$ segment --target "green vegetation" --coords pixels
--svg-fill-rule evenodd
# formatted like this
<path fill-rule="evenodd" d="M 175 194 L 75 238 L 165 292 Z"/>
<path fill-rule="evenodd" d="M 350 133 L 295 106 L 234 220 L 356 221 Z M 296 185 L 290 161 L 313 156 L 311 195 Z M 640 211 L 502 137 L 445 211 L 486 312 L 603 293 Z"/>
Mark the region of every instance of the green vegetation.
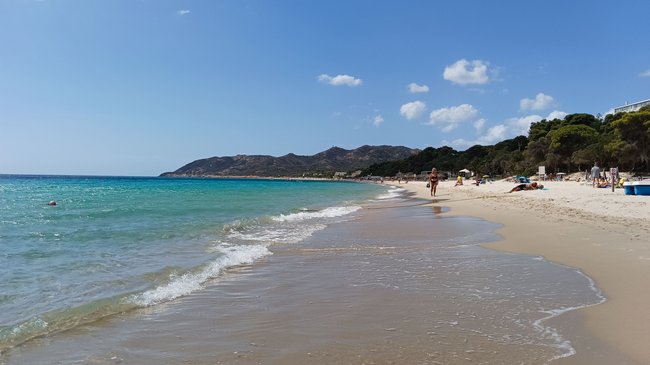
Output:
<path fill-rule="evenodd" d="M 520 136 L 489 146 L 476 145 L 464 151 L 460 152 L 446 146 L 438 148 L 429 147 L 417 154 L 406 159 L 375 164 L 364 170 L 364 175 L 394 176 L 399 172 L 413 172 L 430 171 L 433 166 L 442 171 L 456 171 L 467 168 L 480 174 L 489 174 L 495 176 L 505 176 L 519 174 L 530 175 L 536 173 L 538 166 L 545 165 L 547 172 L 572 172 L 583 171 L 597 162 L 603 167 L 619 167 L 619 171 L 650 171 L 650 106 L 646 106 L 637 112 L 610 114 L 603 120 L 588 114 L 568 114 L 564 119 L 542 120 L 531 125 L 528 137 Z"/>

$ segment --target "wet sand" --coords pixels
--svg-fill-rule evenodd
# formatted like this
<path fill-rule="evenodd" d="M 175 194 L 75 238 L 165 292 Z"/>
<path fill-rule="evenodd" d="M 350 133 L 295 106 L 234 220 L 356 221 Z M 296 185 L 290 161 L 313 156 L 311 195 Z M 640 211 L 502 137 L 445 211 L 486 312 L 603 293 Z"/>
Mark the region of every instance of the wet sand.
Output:
<path fill-rule="evenodd" d="M 319 232 L 305 243 L 273 246 L 274 254 L 253 265 L 229 270 L 224 276 L 208 284 L 205 289 L 165 304 L 124 314 L 53 336 L 34 341 L 7 354 L 4 360 L 6 364 L 255 364 L 541 364 L 567 354 L 567 334 L 575 348 L 584 332 L 566 324 L 587 322 L 580 310 L 541 322 L 548 314 L 543 311 L 597 302 L 586 278 L 570 268 L 554 265 L 530 256 L 516 255 L 485 249 L 478 244 L 500 239 L 493 231 L 500 226 L 481 219 L 457 216 L 455 211 L 447 212 L 441 205 L 419 200 L 410 200 L 393 207 L 369 207 L 350 222 L 337 224 Z M 635 364 L 607 342 L 588 337 L 586 343 L 598 346 L 600 363 Z M 576 355 L 565 359 L 566 363 L 575 363 Z M 566 334 L 554 328 L 566 327 Z"/>
<path fill-rule="evenodd" d="M 650 364 L 650 293 L 647 289 L 650 276 L 650 245 L 647 237 L 650 230 L 650 200 L 646 197 L 625 196 L 621 190 L 595 189 L 575 182 L 555 182 L 545 183 L 550 190 L 506 193 L 514 184 L 508 183 L 454 187 L 453 183 L 445 182 L 439 186 L 435 204 L 451 207 L 451 214 L 476 216 L 505 225 L 496 232 L 504 239 L 487 246 L 495 249 L 542 256 L 549 260 L 578 268 L 594 280 L 607 298 L 605 303 L 560 316 L 554 322 L 568 335 L 577 351 L 576 355 L 556 362 L 571 364 Z M 432 199 L 423 182 L 398 185 L 423 198 Z"/>

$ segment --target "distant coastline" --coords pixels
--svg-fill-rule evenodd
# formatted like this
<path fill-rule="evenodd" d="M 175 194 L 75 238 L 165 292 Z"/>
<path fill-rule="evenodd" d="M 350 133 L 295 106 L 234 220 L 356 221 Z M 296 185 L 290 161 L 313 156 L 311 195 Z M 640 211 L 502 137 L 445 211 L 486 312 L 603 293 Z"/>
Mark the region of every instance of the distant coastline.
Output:
<path fill-rule="evenodd" d="M 159 176 L 212 176 L 245 177 L 308 178 L 357 177 L 361 175 L 363 170 L 374 164 L 404 159 L 418 154 L 421 150 L 400 146 L 370 146 L 366 145 L 352 150 L 334 147 L 311 156 L 301 156 L 292 154 L 276 157 L 265 155 L 243 155 L 203 158 L 189 163 L 174 171 L 163 173 Z"/>

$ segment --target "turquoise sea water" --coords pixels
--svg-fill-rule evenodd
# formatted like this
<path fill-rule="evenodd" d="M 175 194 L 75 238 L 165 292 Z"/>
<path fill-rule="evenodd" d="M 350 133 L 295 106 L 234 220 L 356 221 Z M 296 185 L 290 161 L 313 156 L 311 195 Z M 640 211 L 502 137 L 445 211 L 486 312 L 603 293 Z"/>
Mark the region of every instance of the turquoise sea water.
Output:
<path fill-rule="evenodd" d="M 5 176 L 0 176 L 0 351 L 45 334 L 53 333 L 133 308 L 155 305 L 201 289 L 207 281 L 220 275 L 226 268 L 259 260 L 271 254 L 270 246 L 297 243 L 331 223 L 343 220 L 359 208 L 360 203 L 387 194 L 387 188 L 380 185 L 318 181 L 97 177 Z M 56 200 L 57 206 L 46 205 L 51 200 Z"/>

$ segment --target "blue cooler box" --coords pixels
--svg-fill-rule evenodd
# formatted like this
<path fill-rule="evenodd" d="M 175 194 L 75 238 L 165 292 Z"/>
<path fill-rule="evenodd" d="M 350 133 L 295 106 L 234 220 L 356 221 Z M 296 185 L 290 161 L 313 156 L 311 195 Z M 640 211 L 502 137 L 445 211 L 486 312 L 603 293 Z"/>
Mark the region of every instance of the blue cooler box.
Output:
<path fill-rule="evenodd" d="M 633 183 L 634 187 L 635 195 L 640 195 L 649 196 L 650 194 L 650 181 L 644 181 L 637 181 Z"/>
<path fill-rule="evenodd" d="M 625 195 L 635 195 L 635 187 L 633 182 L 624 182 L 623 185 Z"/>

